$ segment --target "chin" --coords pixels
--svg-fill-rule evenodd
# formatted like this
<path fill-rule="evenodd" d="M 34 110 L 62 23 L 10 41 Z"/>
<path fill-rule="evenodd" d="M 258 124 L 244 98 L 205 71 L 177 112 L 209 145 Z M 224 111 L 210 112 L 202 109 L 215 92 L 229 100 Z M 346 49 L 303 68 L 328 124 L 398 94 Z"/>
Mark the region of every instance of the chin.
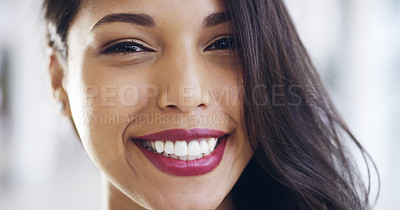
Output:
<path fill-rule="evenodd" d="M 181 194 L 175 194 L 171 193 L 171 196 L 167 196 L 162 200 L 150 200 L 146 206 L 146 208 L 153 209 L 167 209 L 182 210 L 195 209 L 204 210 L 215 209 L 221 204 L 224 199 L 225 195 L 214 195 L 206 193 L 200 193 L 200 195 L 198 191 L 193 191 L 183 195 Z"/>

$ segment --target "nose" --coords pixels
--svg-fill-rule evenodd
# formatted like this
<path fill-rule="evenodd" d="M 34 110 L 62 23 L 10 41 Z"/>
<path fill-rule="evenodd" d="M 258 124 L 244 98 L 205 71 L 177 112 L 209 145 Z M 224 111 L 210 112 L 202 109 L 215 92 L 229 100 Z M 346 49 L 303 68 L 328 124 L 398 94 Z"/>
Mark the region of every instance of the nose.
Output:
<path fill-rule="evenodd" d="M 166 52 L 160 62 L 159 80 L 161 88 L 159 96 L 157 100 L 157 105 L 164 110 L 173 110 L 182 112 L 187 114 L 197 109 L 206 109 L 210 103 L 210 99 L 207 95 L 205 90 L 206 84 L 209 79 L 207 76 L 207 72 L 205 63 L 201 61 L 200 55 L 186 47 L 182 51 L 182 46 L 179 50 L 172 50 L 168 53 Z"/>

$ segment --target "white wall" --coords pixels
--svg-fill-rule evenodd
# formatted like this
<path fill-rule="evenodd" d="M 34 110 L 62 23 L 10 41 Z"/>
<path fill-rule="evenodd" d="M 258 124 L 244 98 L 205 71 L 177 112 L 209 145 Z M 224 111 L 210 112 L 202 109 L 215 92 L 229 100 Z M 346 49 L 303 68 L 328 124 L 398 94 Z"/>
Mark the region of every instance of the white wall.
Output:
<path fill-rule="evenodd" d="M 73 209 L 100 209 L 100 180 L 98 172 L 84 153 L 67 120 L 62 118 L 57 112 L 55 104 L 51 97 L 49 81 L 47 75 L 46 63 L 44 50 L 45 43 L 43 31 L 43 27 L 40 22 L 40 2 L 33 0 L 24 0 L 6 1 L 2 0 L 0 4 L 0 49 L 6 49 L 10 56 L 9 76 L 7 80 L 9 84 L 9 112 L 1 114 L 0 129 L 0 209 L 11 210 L 35 209 L 39 210 L 62 209 L 68 210 Z"/>
<path fill-rule="evenodd" d="M 398 140 L 400 136 L 399 126 L 400 116 L 400 97 L 399 91 L 400 67 L 400 0 L 327 0 L 323 1 L 313 0 L 286 0 L 290 11 L 298 27 L 299 32 L 306 46 L 316 61 L 339 110 L 355 135 L 371 155 L 377 165 L 381 178 L 382 185 L 379 199 L 374 209 L 392 210 L 400 208 L 400 182 L 398 178 L 400 174 L 400 144 Z M 377 177 L 373 176 L 372 195 L 377 195 Z M 360 165 L 364 164 L 360 161 Z"/>

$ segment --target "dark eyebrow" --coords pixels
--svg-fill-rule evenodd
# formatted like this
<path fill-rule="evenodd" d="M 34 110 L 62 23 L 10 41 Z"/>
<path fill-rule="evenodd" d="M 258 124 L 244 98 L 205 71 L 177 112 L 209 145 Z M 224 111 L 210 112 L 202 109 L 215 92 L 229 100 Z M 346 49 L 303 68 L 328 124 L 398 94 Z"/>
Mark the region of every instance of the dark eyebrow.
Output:
<path fill-rule="evenodd" d="M 102 18 L 93 26 L 91 30 L 104 24 L 108 23 L 121 22 L 134 24 L 147 27 L 155 27 L 156 25 L 154 20 L 151 16 L 144 14 L 119 13 L 117 14 L 111 14 L 107 15 Z M 205 17 L 203 23 L 203 27 L 211 27 L 227 22 L 231 20 L 230 16 L 224 13 L 215 13 Z"/>
<path fill-rule="evenodd" d="M 91 30 L 101 25 L 108 23 L 121 22 L 134 24 L 147 27 L 153 27 L 156 25 L 154 20 L 151 16 L 144 14 L 137 14 L 123 13 L 120 13 L 116 14 L 110 14 L 105 16 L 101 19 L 93 26 Z"/>
<path fill-rule="evenodd" d="M 231 17 L 228 14 L 224 13 L 215 13 L 206 17 L 203 22 L 203 26 L 206 27 L 212 27 L 226 22 L 231 21 Z"/>

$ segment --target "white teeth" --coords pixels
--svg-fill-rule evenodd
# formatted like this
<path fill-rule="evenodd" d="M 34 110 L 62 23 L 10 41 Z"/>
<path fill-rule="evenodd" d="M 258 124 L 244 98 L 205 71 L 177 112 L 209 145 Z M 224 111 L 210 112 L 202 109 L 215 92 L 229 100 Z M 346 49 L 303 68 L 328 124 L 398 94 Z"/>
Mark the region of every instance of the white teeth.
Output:
<path fill-rule="evenodd" d="M 209 147 L 209 150 L 212 151 L 213 151 L 216 145 L 216 139 L 214 138 L 210 138 L 207 143 L 208 143 Z"/>
<path fill-rule="evenodd" d="M 189 155 L 187 156 L 187 160 L 193 160 L 197 159 L 197 156 L 193 156 Z M 200 158 L 201 158 L 201 157 L 200 156 Z"/>
<path fill-rule="evenodd" d="M 155 148 L 158 153 L 162 153 L 164 150 L 164 142 L 162 141 L 156 141 L 155 144 Z"/>
<path fill-rule="evenodd" d="M 215 148 L 218 142 L 218 138 L 203 138 L 199 139 L 191 140 L 188 144 L 187 141 L 174 141 L 176 142 L 168 141 L 142 141 L 143 146 L 147 148 L 152 151 L 164 156 L 169 157 L 176 159 L 183 160 L 194 160 L 199 159 L 210 154 Z"/>
<path fill-rule="evenodd" d="M 167 141 L 165 144 L 165 152 L 168 154 L 174 154 L 174 143 L 170 141 Z"/>
<path fill-rule="evenodd" d="M 174 147 L 175 155 L 180 156 L 186 156 L 188 153 L 188 147 L 186 141 L 176 141 L 175 144 L 175 149 Z"/>
<path fill-rule="evenodd" d="M 178 159 L 178 155 L 177 157 L 175 154 L 171 154 L 169 155 L 171 158 Z"/>
<path fill-rule="evenodd" d="M 200 141 L 200 152 L 203 153 L 207 153 L 205 152 L 209 151 L 209 147 L 207 142 L 205 140 L 201 140 L 203 141 Z"/>
<path fill-rule="evenodd" d="M 204 156 L 206 156 L 210 154 L 210 151 L 206 151 L 208 152 L 204 153 Z"/>
<path fill-rule="evenodd" d="M 188 160 L 188 156 L 179 156 L 179 158 L 178 156 L 179 160 L 184 160 L 184 161 Z"/>
<path fill-rule="evenodd" d="M 188 152 L 187 152 L 189 156 L 196 156 L 200 154 L 200 145 L 198 141 L 197 140 L 194 140 L 190 141 L 190 142 L 188 146 Z"/>

